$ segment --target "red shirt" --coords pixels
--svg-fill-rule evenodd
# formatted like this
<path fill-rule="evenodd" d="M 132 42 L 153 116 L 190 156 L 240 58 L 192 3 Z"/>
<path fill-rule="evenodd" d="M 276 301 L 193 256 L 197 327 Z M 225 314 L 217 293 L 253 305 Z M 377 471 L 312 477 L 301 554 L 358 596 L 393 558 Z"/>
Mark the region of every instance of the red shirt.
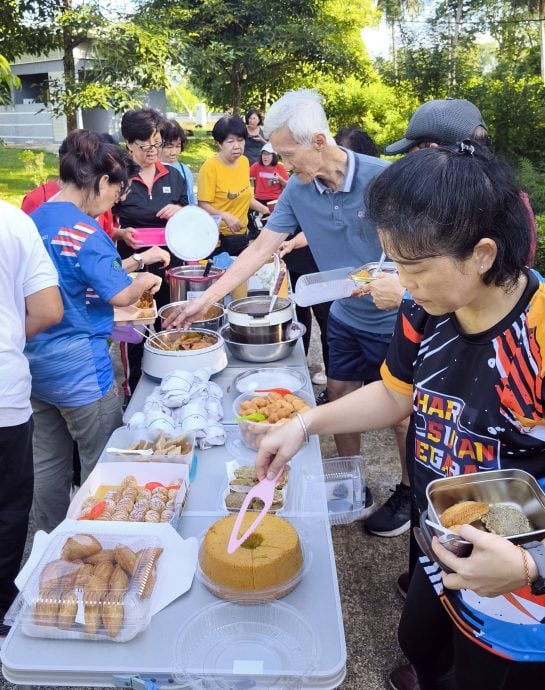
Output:
<path fill-rule="evenodd" d="M 250 168 L 250 177 L 255 179 L 254 195 L 257 200 L 264 201 L 269 201 L 278 199 L 283 189 L 279 181 L 275 179 L 275 174 L 287 181 L 288 179 L 288 174 L 284 166 L 280 163 L 274 166 L 263 166 L 260 162 L 256 162 Z"/>
<path fill-rule="evenodd" d="M 29 215 L 41 205 L 60 191 L 60 187 L 57 180 L 46 183 L 37 187 L 25 195 L 20 208 L 28 215 Z M 114 224 L 112 212 L 109 210 L 97 217 L 97 221 L 109 237 L 113 239 L 114 231 Z"/>

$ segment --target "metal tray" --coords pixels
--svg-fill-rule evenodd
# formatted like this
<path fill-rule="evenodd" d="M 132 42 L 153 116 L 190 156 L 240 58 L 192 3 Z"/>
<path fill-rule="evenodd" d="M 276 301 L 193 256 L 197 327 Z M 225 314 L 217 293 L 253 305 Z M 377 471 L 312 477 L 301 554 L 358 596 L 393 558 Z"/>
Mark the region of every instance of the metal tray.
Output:
<path fill-rule="evenodd" d="M 492 504 L 505 504 L 518 508 L 524 512 L 534 531 L 505 537 L 516 543 L 520 543 L 545 537 L 545 494 L 533 476 L 523 470 L 515 469 L 504 469 L 435 480 L 427 485 L 426 494 L 428 502 L 428 513 L 430 520 L 440 523 L 439 517 L 447 508 L 456 503 L 467 500 L 480 501 Z M 481 528 L 480 523 L 476 522 L 473 526 Z"/>

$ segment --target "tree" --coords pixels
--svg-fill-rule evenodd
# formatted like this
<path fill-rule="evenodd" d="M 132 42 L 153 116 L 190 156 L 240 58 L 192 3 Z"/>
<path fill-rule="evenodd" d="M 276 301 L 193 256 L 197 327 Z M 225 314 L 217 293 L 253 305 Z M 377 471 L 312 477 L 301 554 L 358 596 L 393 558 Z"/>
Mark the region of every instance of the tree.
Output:
<path fill-rule="evenodd" d="M 72 0 L 5 0 L 6 4 L 0 9 L 0 17 L 4 23 L 0 27 L 0 46 L 10 60 L 22 54 L 43 55 L 53 50 L 62 51 L 64 72 L 63 79 L 49 81 L 43 95 L 44 101 L 50 103 L 54 112 L 66 115 L 68 130 L 76 128 L 76 113 L 78 108 L 101 108 L 119 110 L 134 106 L 142 101 L 144 92 L 167 84 L 165 68 L 175 54 L 165 33 L 160 30 L 149 31 L 132 23 L 124 16 L 113 22 L 106 15 L 99 0 L 91 0 L 73 7 Z M 92 67 L 76 75 L 74 49 L 84 45 Z"/>
<path fill-rule="evenodd" d="M 362 27 L 375 21 L 376 13 L 370 0 L 361 0 L 351 3 L 337 3 L 332 0 L 276 0 L 272 2 L 256 2 L 252 0 L 144 0 L 137 20 L 146 26 L 151 24 L 165 26 L 178 34 L 183 42 L 182 60 L 189 73 L 192 84 L 205 95 L 210 105 L 222 109 L 230 108 L 238 113 L 243 106 L 256 103 L 263 106 L 287 88 L 292 88 L 297 80 L 312 73 L 332 74 L 341 79 L 349 72 L 365 73 L 369 66 L 359 32 Z"/>

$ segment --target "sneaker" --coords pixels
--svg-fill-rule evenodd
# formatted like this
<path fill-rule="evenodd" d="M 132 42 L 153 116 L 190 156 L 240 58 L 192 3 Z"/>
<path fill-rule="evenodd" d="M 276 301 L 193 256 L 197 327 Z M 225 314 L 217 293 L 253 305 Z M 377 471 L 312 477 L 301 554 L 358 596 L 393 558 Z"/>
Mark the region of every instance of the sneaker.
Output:
<path fill-rule="evenodd" d="M 365 493 L 365 502 L 364 506 L 365 510 L 363 514 L 360 519 L 365 519 L 370 516 L 374 509 L 374 501 L 372 493 L 370 489 L 366 486 Z"/>
<path fill-rule="evenodd" d="M 327 394 L 327 389 L 324 389 L 323 391 L 316 396 L 315 401 L 317 406 L 325 404 L 329 402 L 328 393 Z"/>
<path fill-rule="evenodd" d="M 416 673 L 412 664 L 406 664 L 399 667 L 392 672 L 389 677 L 389 685 L 394 690 L 420 690 L 421 687 L 418 680 Z"/>
<path fill-rule="evenodd" d="M 366 529 L 377 536 L 392 537 L 400 535 L 407 531 L 410 527 L 411 507 L 411 488 L 399 483 L 392 495 L 385 503 L 385 504 L 370 516 L 365 523 Z"/>
<path fill-rule="evenodd" d="M 311 376 L 311 380 L 313 384 L 318 385 L 325 385 L 327 382 L 327 377 L 323 368 L 321 368 Z"/>
<path fill-rule="evenodd" d="M 406 598 L 410 582 L 410 576 L 409 572 L 404 572 L 399 575 L 397 582 L 397 587 L 400 594 L 403 599 Z"/>

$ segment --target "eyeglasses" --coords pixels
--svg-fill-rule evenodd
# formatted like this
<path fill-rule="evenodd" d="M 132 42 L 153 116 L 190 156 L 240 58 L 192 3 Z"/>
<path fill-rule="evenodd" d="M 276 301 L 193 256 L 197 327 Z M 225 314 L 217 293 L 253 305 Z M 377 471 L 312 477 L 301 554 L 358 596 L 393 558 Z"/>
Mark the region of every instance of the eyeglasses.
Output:
<path fill-rule="evenodd" d="M 162 141 L 155 144 L 150 144 L 144 145 L 134 144 L 143 152 L 148 153 L 153 151 L 153 149 L 159 150 L 163 147 L 163 143 Z"/>

